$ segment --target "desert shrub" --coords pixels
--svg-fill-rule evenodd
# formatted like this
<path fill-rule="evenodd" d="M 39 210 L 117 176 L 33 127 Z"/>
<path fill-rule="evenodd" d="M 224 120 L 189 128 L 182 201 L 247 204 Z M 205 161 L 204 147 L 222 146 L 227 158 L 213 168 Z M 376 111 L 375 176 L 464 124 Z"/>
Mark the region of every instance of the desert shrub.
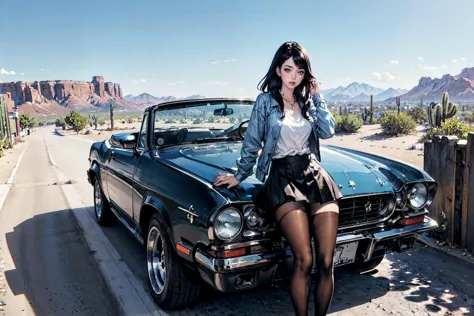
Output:
<path fill-rule="evenodd" d="M 432 140 L 436 135 L 456 136 L 460 139 L 467 139 L 469 133 L 474 131 L 474 126 L 471 126 L 470 123 L 461 121 L 456 117 L 448 119 L 444 122 L 442 122 L 441 127 L 437 128 L 432 128 L 424 135 L 418 140 L 419 143 L 423 143 L 428 140 Z"/>
<path fill-rule="evenodd" d="M 105 125 L 105 120 L 103 119 L 99 119 L 97 123 L 99 123 L 97 124 L 101 126 Z"/>
<path fill-rule="evenodd" d="M 344 118 L 342 115 L 336 115 L 334 116 L 335 120 L 335 133 L 338 133 L 343 132 L 343 127 L 342 125 Z"/>
<path fill-rule="evenodd" d="M 368 117 L 367 122 L 364 122 L 364 124 L 369 125 L 377 124 L 377 119 L 374 117 L 373 116 L 371 121 Z"/>
<path fill-rule="evenodd" d="M 342 127 L 345 132 L 352 133 L 356 132 L 362 127 L 363 123 L 362 119 L 360 117 L 353 114 L 349 114 L 343 118 Z"/>
<path fill-rule="evenodd" d="M 425 110 L 424 110 L 420 107 L 416 107 L 409 109 L 408 114 L 410 116 L 414 119 L 417 124 L 423 124 L 427 122 L 427 114 Z"/>
<path fill-rule="evenodd" d="M 474 122 L 474 112 L 470 111 L 466 111 L 462 113 L 462 116 L 467 122 L 472 123 Z"/>
<path fill-rule="evenodd" d="M 128 123 L 130 124 L 134 122 L 134 119 L 132 118 L 128 118 Z"/>
<path fill-rule="evenodd" d="M 13 145 L 12 143 L 8 138 L 6 135 L 2 137 L 0 140 L 0 156 L 1 158 L 4 154 L 4 151 L 5 149 L 9 149 L 13 147 Z"/>
<path fill-rule="evenodd" d="M 88 117 L 82 115 L 78 112 L 73 110 L 66 115 L 65 120 L 66 124 L 72 127 L 75 132 L 78 133 L 86 127 L 87 127 L 88 121 Z"/>
<path fill-rule="evenodd" d="M 344 115 L 336 114 L 335 116 L 334 114 L 335 122 L 335 133 L 339 133 L 344 132 L 352 133 L 356 132 L 360 129 L 363 124 L 363 123 L 362 119 L 358 116 L 353 114 Z"/>
<path fill-rule="evenodd" d="M 19 117 L 21 129 L 37 127 L 38 125 L 38 124 L 37 120 L 28 113 L 20 113 Z"/>
<path fill-rule="evenodd" d="M 414 119 L 405 112 L 401 112 L 400 114 L 396 113 L 388 114 L 384 115 L 379 121 L 384 134 L 391 135 L 395 136 L 400 134 L 405 135 L 409 134 L 415 131 L 416 123 Z"/>
<path fill-rule="evenodd" d="M 66 128 L 66 122 L 64 118 L 58 118 L 57 120 L 56 118 L 55 125 L 57 127 L 62 127 L 63 130 L 67 129 Z"/>

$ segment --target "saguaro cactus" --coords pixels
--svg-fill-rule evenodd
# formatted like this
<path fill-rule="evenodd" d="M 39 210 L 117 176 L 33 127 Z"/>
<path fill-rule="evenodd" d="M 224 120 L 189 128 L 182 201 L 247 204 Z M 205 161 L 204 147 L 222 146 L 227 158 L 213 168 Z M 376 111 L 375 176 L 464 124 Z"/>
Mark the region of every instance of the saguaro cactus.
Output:
<path fill-rule="evenodd" d="M 110 113 L 111 129 L 113 132 L 114 128 L 114 117 L 113 119 L 115 105 L 114 105 L 112 101 L 110 101 L 110 109 L 109 107 Z"/>
<path fill-rule="evenodd" d="M 370 118 L 369 123 L 372 123 L 374 112 L 373 97 L 373 95 L 370 95 Z"/>
<path fill-rule="evenodd" d="M 400 114 L 400 98 L 398 95 L 396 98 L 396 102 L 398 110 L 398 114 Z"/>
<path fill-rule="evenodd" d="M 370 109 L 366 107 L 364 109 L 364 113 L 362 114 L 362 118 L 364 122 L 365 123 L 372 124 L 374 111 L 373 102 L 373 95 L 371 95 L 370 98 Z"/>
<path fill-rule="evenodd" d="M 441 127 L 442 122 L 444 122 L 448 119 L 452 117 L 456 114 L 458 109 L 458 105 L 451 102 L 449 102 L 449 97 L 448 92 L 444 92 L 442 98 L 442 105 L 437 102 L 431 102 L 427 109 L 427 113 L 429 124 L 433 127 Z"/>
<path fill-rule="evenodd" d="M 89 117 L 89 121 L 90 125 L 96 129 L 97 129 L 98 121 L 98 117 L 94 114 L 90 114 Z"/>

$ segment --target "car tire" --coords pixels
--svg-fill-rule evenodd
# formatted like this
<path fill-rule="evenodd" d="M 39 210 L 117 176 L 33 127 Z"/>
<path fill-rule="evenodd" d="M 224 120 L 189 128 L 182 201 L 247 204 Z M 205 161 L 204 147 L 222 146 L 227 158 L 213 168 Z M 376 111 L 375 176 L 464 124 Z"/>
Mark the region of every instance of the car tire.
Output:
<path fill-rule="evenodd" d="M 384 257 L 383 255 L 379 257 L 377 257 L 366 262 L 360 262 L 357 266 L 357 271 L 360 272 L 367 272 L 374 269 L 383 261 Z"/>
<path fill-rule="evenodd" d="M 106 199 L 104 195 L 98 179 L 96 178 L 94 182 L 94 211 L 96 218 L 97 222 L 102 226 L 110 226 L 115 224 L 117 219 L 115 215 L 112 211 L 109 203 Z"/>
<path fill-rule="evenodd" d="M 157 214 L 154 214 L 150 220 L 147 232 L 147 237 L 145 241 L 147 266 L 147 273 L 152 295 L 157 304 L 162 308 L 167 309 L 177 309 L 189 306 L 196 302 L 199 296 L 201 289 L 201 281 L 187 268 L 183 266 L 171 242 L 171 238 L 167 232 L 166 227 L 162 222 Z"/>

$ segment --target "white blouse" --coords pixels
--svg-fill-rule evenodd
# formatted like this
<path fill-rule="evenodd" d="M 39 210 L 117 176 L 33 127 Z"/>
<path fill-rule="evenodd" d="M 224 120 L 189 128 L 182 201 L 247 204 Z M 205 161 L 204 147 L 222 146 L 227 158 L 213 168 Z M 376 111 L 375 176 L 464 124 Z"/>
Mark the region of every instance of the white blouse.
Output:
<path fill-rule="evenodd" d="M 309 143 L 309 137 L 312 131 L 311 123 L 303 117 L 300 108 L 296 107 L 295 111 L 285 109 L 285 116 L 283 120 L 280 135 L 276 145 L 275 151 L 272 158 L 276 159 L 288 156 L 306 154 L 310 154 Z"/>

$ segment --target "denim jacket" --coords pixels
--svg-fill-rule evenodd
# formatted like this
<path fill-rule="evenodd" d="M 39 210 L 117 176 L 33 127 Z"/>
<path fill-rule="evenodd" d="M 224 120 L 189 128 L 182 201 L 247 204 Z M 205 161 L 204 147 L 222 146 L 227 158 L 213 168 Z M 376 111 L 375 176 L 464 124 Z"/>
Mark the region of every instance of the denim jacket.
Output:
<path fill-rule="evenodd" d="M 259 181 L 263 182 L 268 173 L 272 158 L 280 132 L 282 125 L 281 111 L 278 103 L 269 92 L 265 93 L 261 93 L 257 98 L 254 105 L 245 135 L 240 156 L 237 160 L 237 170 L 235 177 L 238 181 L 242 182 L 253 173 L 253 168 L 258 156 L 258 162 L 255 174 Z M 310 154 L 319 161 L 321 162 L 319 142 L 319 138 L 324 139 L 334 137 L 335 120 L 331 113 L 328 109 L 324 97 L 319 92 L 312 97 L 307 113 L 312 127 L 312 132 L 309 141 Z M 301 101 L 298 106 L 303 107 L 303 103 Z"/>

